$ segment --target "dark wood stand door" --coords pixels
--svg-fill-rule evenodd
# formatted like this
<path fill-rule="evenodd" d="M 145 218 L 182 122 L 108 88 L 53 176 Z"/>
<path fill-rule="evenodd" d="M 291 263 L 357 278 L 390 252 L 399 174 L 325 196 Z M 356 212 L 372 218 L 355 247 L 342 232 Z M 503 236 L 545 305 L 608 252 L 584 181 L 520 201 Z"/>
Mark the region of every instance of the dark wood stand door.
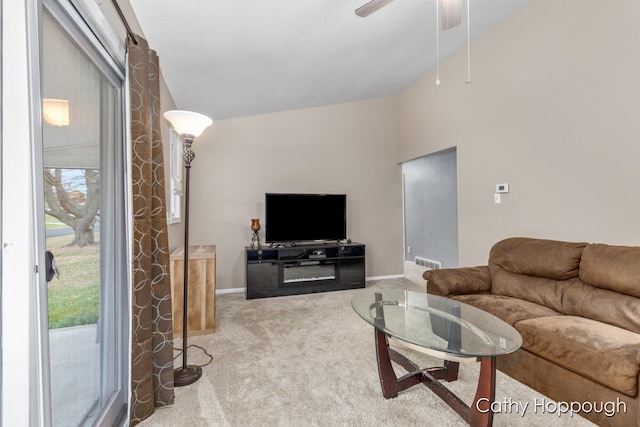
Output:
<path fill-rule="evenodd" d="M 340 259 L 339 276 L 340 284 L 345 286 L 358 285 L 362 284 L 365 277 L 365 266 L 364 257 L 360 258 L 344 258 Z"/>
<path fill-rule="evenodd" d="M 279 268 L 277 262 L 262 261 L 260 262 L 251 262 L 247 263 L 247 283 L 252 285 L 246 287 L 246 298 L 258 298 L 267 296 L 271 296 L 278 292 L 278 276 Z"/>

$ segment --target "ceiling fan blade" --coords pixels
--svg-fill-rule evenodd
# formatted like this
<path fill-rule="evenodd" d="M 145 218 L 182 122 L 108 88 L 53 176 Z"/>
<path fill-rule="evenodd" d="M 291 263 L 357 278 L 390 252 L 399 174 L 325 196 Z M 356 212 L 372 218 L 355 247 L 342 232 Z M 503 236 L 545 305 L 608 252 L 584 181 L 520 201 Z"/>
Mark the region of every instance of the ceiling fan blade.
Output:
<path fill-rule="evenodd" d="M 389 3 L 394 0 L 372 0 L 355 10 L 356 15 L 362 17 L 366 17 L 375 12 Z"/>
<path fill-rule="evenodd" d="M 462 0 L 439 0 L 441 8 L 441 29 L 444 31 L 452 28 L 456 26 L 461 23 L 462 15 Z"/>

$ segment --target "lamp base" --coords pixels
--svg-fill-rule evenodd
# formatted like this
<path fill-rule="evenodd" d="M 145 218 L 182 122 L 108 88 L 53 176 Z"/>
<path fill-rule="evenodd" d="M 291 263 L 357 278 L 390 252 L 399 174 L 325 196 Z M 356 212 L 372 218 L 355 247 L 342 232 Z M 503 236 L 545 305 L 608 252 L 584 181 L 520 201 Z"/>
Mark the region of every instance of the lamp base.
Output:
<path fill-rule="evenodd" d="M 202 368 L 198 366 L 189 365 L 185 368 L 182 367 L 174 370 L 174 387 L 180 387 L 184 386 L 189 385 L 197 381 L 202 375 Z"/>

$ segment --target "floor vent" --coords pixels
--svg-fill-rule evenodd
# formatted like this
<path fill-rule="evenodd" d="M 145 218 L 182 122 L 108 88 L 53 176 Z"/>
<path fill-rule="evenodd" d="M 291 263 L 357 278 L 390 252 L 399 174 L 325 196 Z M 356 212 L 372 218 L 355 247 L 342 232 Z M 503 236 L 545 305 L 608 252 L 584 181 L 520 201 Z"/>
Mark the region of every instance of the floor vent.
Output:
<path fill-rule="evenodd" d="M 416 256 L 415 259 L 415 264 L 421 266 L 431 269 L 440 269 L 443 267 L 442 266 L 441 262 L 427 259 Z"/>

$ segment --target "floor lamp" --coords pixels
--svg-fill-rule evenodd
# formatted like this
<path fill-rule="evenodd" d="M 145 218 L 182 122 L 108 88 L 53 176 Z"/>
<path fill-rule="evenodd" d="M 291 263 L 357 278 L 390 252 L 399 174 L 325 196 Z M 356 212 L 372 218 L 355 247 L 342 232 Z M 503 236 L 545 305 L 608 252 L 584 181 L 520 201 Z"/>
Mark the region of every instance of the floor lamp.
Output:
<path fill-rule="evenodd" d="M 195 382 L 202 376 L 202 367 L 187 364 L 187 358 L 188 302 L 188 273 L 189 239 L 189 198 L 190 176 L 191 163 L 196 156 L 191 147 L 194 139 L 200 135 L 206 128 L 212 124 L 212 120 L 208 117 L 201 114 L 187 111 L 175 110 L 164 112 L 165 119 L 169 121 L 175 130 L 183 140 L 185 145 L 182 153 L 185 169 L 185 206 L 184 247 L 183 314 L 183 321 L 182 325 L 183 333 L 182 366 L 174 371 L 174 387 L 186 386 Z"/>

